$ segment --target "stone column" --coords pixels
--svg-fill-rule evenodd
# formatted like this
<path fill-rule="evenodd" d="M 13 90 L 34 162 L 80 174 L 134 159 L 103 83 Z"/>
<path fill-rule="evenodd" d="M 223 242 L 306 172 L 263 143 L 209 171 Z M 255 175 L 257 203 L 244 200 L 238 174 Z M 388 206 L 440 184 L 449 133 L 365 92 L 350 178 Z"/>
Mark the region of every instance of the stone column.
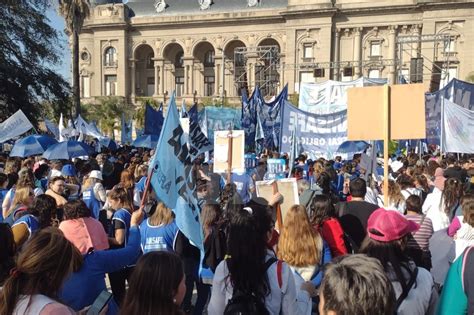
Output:
<path fill-rule="evenodd" d="M 395 62 L 396 37 L 396 34 L 398 26 L 394 25 L 389 27 L 389 48 L 388 59 L 393 61 L 392 65 L 390 65 L 389 70 L 388 80 L 389 84 L 394 84 L 396 81 L 396 70 L 397 70 Z"/>
<path fill-rule="evenodd" d="M 159 77 L 160 61 L 157 59 L 153 59 L 154 63 L 154 92 L 153 97 L 157 97 L 159 94 L 159 86 L 158 81 L 159 83 Z"/>
<path fill-rule="evenodd" d="M 190 61 L 189 70 L 189 88 L 188 95 L 193 95 L 196 88 L 195 89 L 195 84 L 194 59 Z"/>
<path fill-rule="evenodd" d="M 221 86 L 222 84 L 222 74 L 221 76 L 222 70 L 222 60 L 221 56 L 216 55 L 215 58 L 215 64 L 214 68 L 215 76 L 215 81 L 214 96 L 218 96 L 219 95 L 222 88 Z"/>
<path fill-rule="evenodd" d="M 417 24 L 413 26 L 413 35 L 419 38 L 420 36 L 420 30 L 422 26 L 421 24 Z M 420 57 L 420 44 L 419 42 L 415 42 L 414 44 L 413 42 L 413 49 L 415 52 L 415 56 L 413 57 Z"/>
<path fill-rule="evenodd" d="M 162 59 L 160 65 L 160 94 L 163 95 L 164 95 L 165 89 L 165 63 L 164 59 Z"/>
<path fill-rule="evenodd" d="M 131 91 L 130 96 L 132 100 L 133 104 L 135 101 L 135 97 L 136 97 L 135 93 L 136 87 L 136 60 L 134 59 L 130 59 L 130 63 L 131 81 Z"/>
<path fill-rule="evenodd" d="M 338 81 L 340 80 L 340 64 L 339 66 L 340 58 L 340 29 L 336 27 L 335 31 L 335 35 L 334 54 L 334 58 L 335 66 L 333 69 L 333 80 Z"/>
<path fill-rule="evenodd" d="M 358 27 L 354 29 L 354 60 L 356 63 L 355 67 L 354 67 L 356 79 L 360 77 L 361 77 L 361 34 L 362 28 Z"/>

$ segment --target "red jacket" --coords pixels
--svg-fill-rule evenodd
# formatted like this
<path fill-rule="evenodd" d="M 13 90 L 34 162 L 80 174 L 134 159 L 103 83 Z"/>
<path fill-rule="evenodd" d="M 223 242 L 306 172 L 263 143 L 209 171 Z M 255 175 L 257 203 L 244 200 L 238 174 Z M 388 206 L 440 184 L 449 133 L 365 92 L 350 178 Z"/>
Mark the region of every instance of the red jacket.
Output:
<path fill-rule="evenodd" d="M 345 245 L 344 238 L 344 233 L 342 228 L 339 222 L 336 218 L 329 218 L 322 223 L 322 226 L 316 227 L 316 230 L 321 234 L 323 238 L 328 244 L 330 248 L 331 252 L 333 258 L 347 254 L 347 249 Z"/>

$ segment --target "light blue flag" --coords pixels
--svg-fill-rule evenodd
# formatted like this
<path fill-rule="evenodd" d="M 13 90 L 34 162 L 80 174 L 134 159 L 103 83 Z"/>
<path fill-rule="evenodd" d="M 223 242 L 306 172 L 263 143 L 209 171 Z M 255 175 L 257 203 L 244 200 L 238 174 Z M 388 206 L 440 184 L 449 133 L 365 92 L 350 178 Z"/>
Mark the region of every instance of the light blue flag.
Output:
<path fill-rule="evenodd" d="M 184 136 L 184 132 L 180 124 L 179 115 L 175 102 L 174 92 L 170 99 L 167 114 L 155 152 L 160 153 L 155 155 L 150 166 L 150 171 L 153 172 L 151 179 L 151 184 L 158 198 L 169 208 L 173 209 L 178 227 L 190 241 L 202 251 L 203 249 L 203 237 L 199 217 L 199 207 L 194 193 L 195 189 L 195 181 L 192 180 L 192 166 L 191 156 Z"/>
<path fill-rule="evenodd" d="M 257 121 L 256 125 L 255 140 L 254 138 L 255 144 L 256 154 L 260 154 L 263 150 L 263 141 L 265 137 L 263 128 L 262 123 L 260 117 L 260 115 L 257 110 Z"/>
<path fill-rule="evenodd" d="M 59 129 L 54 123 L 49 120 L 45 118 L 44 120 L 45 124 L 46 127 L 49 132 L 53 134 L 55 138 L 59 138 Z"/>
<path fill-rule="evenodd" d="M 121 125 L 121 140 L 122 144 L 128 144 L 132 142 L 132 120 L 130 120 L 127 124 L 125 117 L 125 116 L 122 112 Z"/>

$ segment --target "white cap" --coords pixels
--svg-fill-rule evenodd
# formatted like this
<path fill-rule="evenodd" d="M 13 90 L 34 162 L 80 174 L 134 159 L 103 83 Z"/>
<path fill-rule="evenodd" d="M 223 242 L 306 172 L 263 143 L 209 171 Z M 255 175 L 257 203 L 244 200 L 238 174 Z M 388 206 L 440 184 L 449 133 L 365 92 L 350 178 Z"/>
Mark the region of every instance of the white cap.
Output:
<path fill-rule="evenodd" d="M 95 170 L 94 170 L 90 172 L 89 177 L 90 178 L 95 178 L 100 180 L 104 180 L 103 179 L 101 171 Z"/>
<path fill-rule="evenodd" d="M 52 170 L 51 171 L 50 178 L 59 177 L 63 177 L 63 175 L 61 171 L 54 169 Z"/>

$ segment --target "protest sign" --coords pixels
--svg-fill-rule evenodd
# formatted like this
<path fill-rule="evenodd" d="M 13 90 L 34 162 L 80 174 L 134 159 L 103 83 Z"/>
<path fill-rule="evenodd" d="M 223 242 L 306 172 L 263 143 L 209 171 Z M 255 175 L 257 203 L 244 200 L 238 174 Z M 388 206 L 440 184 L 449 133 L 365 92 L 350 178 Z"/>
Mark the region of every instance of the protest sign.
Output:
<path fill-rule="evenodd" d="M 237 109 L 222 107 L 207 106 L 199 112 L 199 123 L 203 133 L 204 132 L 207 135 L 208 139 L 214 139 L 214 132 L 218 130 L 227 130 L 232 129 L 239 130 L 241 127 L 241 111 Z"/>
<path fill-rule="evenodd" d="M 245 173 L 245 150 L 244 152 L 245 139 L 244 130 L 229 130 L 227 131 L 218 131 L 214 132 L 214 173 L 227 173 L 230 165 L 231 172 L 241 173 Z M 231 136 L 232 140 L 230 142 L 229 140 Z"/>
<path fill-rule="evenodd" d="M 333 156 L 340 144 L 347 140 L 347 110 L 325 115 L 319 115 L 303 111 L 286 102 L 282 110 L 281 137 L 281 152 L 291 152 L 291 138 L 293 130 L 298 141 L 298 153 L 303 152 L 307 152 L 310 157 L 323 157 L 330 158 Z"/>
<path fill-rule="evenodd" d="M 0 143 L 4 142 L 21 135 L 34 127 L 21 110 L 19 110 L 16 112 L 6 120 L 0 124 Z"/>
<path fill-rule="evenodd" d="M 263 198 L 269 202 L 272 200 L 273 196 L 276 192 L 280 192 L 283 197 L 283 201 L 280 205 L 281 213 L 281 218 L 284 225 L 284 219 L 288 210 L 294 205 L 299 204 L 299 198 L 297 186 L 297 182 L 295 178 L 288 178 L 284 179 L 261 181 L 256 181 L 256 190 L 257 196 Z"/>

